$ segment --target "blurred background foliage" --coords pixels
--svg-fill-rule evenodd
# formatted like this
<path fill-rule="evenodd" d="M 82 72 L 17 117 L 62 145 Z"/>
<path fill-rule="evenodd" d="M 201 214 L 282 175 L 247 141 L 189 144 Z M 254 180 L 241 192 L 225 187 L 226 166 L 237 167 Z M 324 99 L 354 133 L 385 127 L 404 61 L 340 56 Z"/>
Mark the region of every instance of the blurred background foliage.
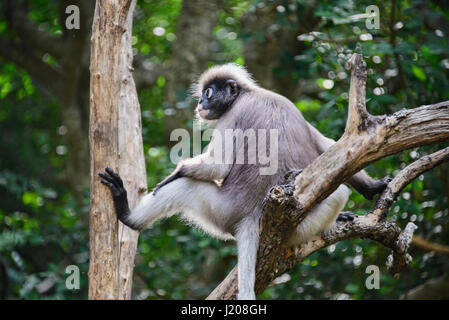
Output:
<path fill-rule="evenodd" d="M 261 85 L 287 96 L 313 125 L 330 137 L 338 139 L 344 130 L 348 100 L 349 78 L 346 62 L 355 49 L 363 54 L 368 67 L 367 106 L 371 113 L 378 115 L 449 99 L 449 5 L 447 1 L 393 0 L 384 1 L 228 0 L 183 0 L 147 1 L 139 0 L 135 11 L 133 45 L 135 57 L 135 78 L 141 104 L 148 182 L 150 189 L 175 167 L 169 160 L 169 132 L 176 127 L 191 127 L 194 102 L 189 95 L 189 85 L 207 67 L 218 63 L 234 62 L 245 65 Z M 89 182 L 88 127 L 89 40 L 93 8 L 91 0 L 63 1 L 14 1 L 2 1 L 0 7 L 0 299 L 87 299 Z M 373 242 L 356 239 L 342 242 L 314 254 L 281 278 L 258 298 L 268 299 L 396 299 L 429 280 L 448 281 L 449 256 L 412 245 L 410 252 L 414 259 L 411 268 L 395 278 L 386 273 L 385 261 L 389 251 Z M 137 299 L 198 299 L 206 297 L 236 263 L 235 244 L 217 241 L 187 226 L 175 217 L 157 223 L 141 234 L 136 261 L 133 296 Z M 403 227 L 410 220 L 418 225 L 417 235 L 438 244 L 449 246 L 449 166 L 445 164 L 418 178 L 404 190 L 389 215 Z M 375 177 L 394 176 L 397 171 L 421 156 L 445 147 L 447 143 L 412 150 L 377 161 L 366 170 Z M 81 14 L 81 30 L 64 29 L 65 7 L 70 4 L 79 5 Z M 79 265 L 81 272 L 81 289 L 68 291 L 65 286 L 65 267 L 72 264 Z M 382 274 L 379 291 L 365 289 L 366 266 L 379 265 Z M 364 19 L 356 18 L 370 5 L 377 5 L 380 15 L 380 29 L 368 29 Z M 374 203 L 353 192 L 346 209 L 365 214 Z"/>

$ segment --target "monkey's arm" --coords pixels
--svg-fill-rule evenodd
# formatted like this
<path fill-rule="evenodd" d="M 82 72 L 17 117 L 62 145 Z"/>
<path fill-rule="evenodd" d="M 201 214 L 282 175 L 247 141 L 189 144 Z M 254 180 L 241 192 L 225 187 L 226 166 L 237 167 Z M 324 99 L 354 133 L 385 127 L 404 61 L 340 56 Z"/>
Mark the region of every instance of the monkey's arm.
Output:
<path fill-rule="evenodd" d="M 211 181 L 223 179 L 227 176 L 233 164 L 219 164 L 215 163 L 214 164 L 215 160 L 210 152 L 205 153 L 190 159 L 182 160 L 172 174 L 171 174 L 158 184 L 153 190 L 154 196 L 158 190 L 162 187 L 175 180 L 182 177 L 189 177 L 198 180 L 207 181 Z"/>
<path fill-rule="evenodd" d="M 391 178 L 387 176 L 381 179 L 376 180 L 371 178 L 363 169 L 349 179 L 348 183 L 367 199 L 371 200 L 373 196 L 382 192 L 386 187 L 391 180 Z M 336 142 L 332 139 L 328 138 L 323 135 L 315 128 L 307 122 L 309 130 L 316 143 L 318 150 L 320 154 L 324 152 L 332 146 Z"/>

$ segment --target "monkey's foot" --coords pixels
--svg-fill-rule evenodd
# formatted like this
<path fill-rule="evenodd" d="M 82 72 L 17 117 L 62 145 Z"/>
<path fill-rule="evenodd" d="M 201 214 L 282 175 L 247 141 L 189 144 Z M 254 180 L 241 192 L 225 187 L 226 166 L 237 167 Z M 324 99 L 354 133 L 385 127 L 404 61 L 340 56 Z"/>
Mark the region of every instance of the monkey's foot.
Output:
<path fill-rule="evenodd" d="M 347 221 L 351 222 L 358 216 L 354 214 L 354 213 L 346 211 L 344 211 L 339 214 L 336 220 L 339 222 L 347 222 Z"/>
<path fill-rule="evenodd" d="M 127 196 L 127 192 L 119 175 L 110 168 L 106 167 L 106 173 L 102 172 L 97 173 L 102 178 L 101 183 L 107 186 L 110 190 L 112 194 L 115 208 L 118 219 L 123 223 L 132 229 L 137 230 L 137 228 L 128 222 L 128 217 L 130 213 Z"/>

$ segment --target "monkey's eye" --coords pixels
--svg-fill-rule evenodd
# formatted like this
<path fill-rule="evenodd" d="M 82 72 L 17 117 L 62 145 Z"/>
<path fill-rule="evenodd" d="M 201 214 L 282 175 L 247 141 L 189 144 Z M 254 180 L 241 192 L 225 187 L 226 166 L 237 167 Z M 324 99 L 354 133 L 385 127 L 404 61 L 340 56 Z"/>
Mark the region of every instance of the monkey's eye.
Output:
<path fill-rule="evenodd" d="M 213 94 L 213 90 L 211 88 L 207 88 L 205 92 L 207 98 L 209 99 L 211 98 Z"/>

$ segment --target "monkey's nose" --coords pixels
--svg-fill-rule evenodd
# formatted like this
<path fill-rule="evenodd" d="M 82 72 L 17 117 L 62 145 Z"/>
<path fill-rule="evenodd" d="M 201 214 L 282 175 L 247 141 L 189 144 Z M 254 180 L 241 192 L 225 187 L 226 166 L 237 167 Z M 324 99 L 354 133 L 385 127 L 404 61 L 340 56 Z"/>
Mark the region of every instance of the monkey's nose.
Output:
<path fill-rule="evenodd" d="M 200 117 L 205 118 L 207 115 L 209 111 L 203 108 L 204 107 L 200 104 L 198 104 L 197 109 L 197 111 L 200 116 Z"/>

